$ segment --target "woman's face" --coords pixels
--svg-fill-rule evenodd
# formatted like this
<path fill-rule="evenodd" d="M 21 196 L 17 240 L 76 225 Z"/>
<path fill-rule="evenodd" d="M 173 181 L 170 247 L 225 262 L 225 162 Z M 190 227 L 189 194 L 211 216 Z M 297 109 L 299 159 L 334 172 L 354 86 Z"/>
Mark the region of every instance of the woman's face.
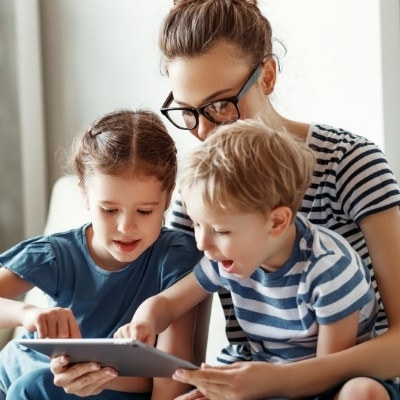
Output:
<path fill-rule="evenodd" d="M 218 44 L 205 54 L 190 58 L 177 58 L 168 64 L 168 71 L 171 89 L 175 100 L 174 104 L 184 107 L 199 107 L 210 102 L 235 96 L 250 77 L 252 69 L 245 61 L 241 61 L 233 57 L 232 49 L 222 44 Z M 262 113 L 265 108 L 265 102 L 267 98 L 263 90 L 262 78 L 263 72 L 258 79 L 243 96 L 238 103 L 241 119 L 252 118 Z M 210 121 L 200 114 L 198 127 L 190 132 L 201 141 L 205 140 L 212 131 L 216 128 L 216 124 Z"/>

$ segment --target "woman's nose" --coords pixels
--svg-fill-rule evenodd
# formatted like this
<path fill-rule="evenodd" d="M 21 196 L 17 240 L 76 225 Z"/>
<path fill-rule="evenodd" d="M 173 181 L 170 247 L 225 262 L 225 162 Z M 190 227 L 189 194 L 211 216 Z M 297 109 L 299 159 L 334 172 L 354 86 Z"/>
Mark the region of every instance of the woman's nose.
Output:
<path fill-rule="evenodd" d="M 212 132 L 216 127 L 215 123 L 214 123 L 210 121 L 202 115 L 200 115 L 199 118 L 199 122 L 198 127 L 197 127 L 195 136 L 200 140 L 202 141 L 206 140 L 209 135 L 213 133 Z"/>

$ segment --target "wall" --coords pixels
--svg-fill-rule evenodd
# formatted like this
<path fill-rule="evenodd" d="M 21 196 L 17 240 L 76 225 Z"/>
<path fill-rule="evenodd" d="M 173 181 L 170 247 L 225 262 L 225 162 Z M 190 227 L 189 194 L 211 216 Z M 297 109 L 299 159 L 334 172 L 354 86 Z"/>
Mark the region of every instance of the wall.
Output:
<path fill-rule="evenodd" d="M 20 130 L 18 104 L 18 97 L 16 65 L 16 48 L 15 19 L 13 0 L 2 0 L 0 4 L 0 251 L 5 250 L 21 238 L 23 234 L 22 202 L 21 169 L 20 136 Z"/>
<path fill-rule="evenodd" d="M 158 27 L 172 2 L 155 0 L 15 0 L 3 0 L 0 4 L 1 37 L 0 115 L 1 121 L 0 171 L 1 177 L 0 236 L 3 247 L 43 229 L 48 192 L 57 177 L 64 173 L 64 152 L 74 136 L 101 114 L 122 107 L 148 107 L 158 110 L 169 90 L 167 79 L 160 74 L 157 44 Z M 261 7 L 272 21 L 276 36 L 284 42 L 288 51 L 283 61 L 283 70 L 278 80 L 274 102 L 285 116 L 306 121 L 314 120 L 333 124 L 369 137 L 386 150 L 398 176 L 400 167 L 396 152 L 400 125 L 398 109 L 400 60 L 399 51 L 399 0 L 301 0 L 259 0 Z M 182 153 L 196 143 L 187 133 L 169 127 Z M 40 12 L 40 24 L 40 38 L 35 29 L 35 14 Z M 34 118 L 42 114 L 44 119 L 42 123 Z M 42 130 L 46 136 L 41 146 Z"/>
<path fill-rule="evenodd" d="M 381 0 L 380 5 L 381 36 L 382 50 L 382 82 L 384 127 L 384 134 L 385 150 L 392 167 L 395 171 L 398 180 L 400 180 L 399 134 L 400 130 L 400 114 L 399 110 L 400 100 L 400 0 Z"/>
<path fill-rule="evenodd" d="M 158 27 L 169 6 L 170 1 L 144 0 L 85 0 L 41 0 L 43 56 L 49 175 L 49 185 L 62 173 L 62 152 L 73 136 L 99 115 L 116 108 L 146 106 L 157 111 L 169 90 L 167 79 L 160 74 L 157 41 Z M 322 2 L 315 0 L 260 0 L 259 4 L 272 23 L 276 37 L 286 45 L 287 53 L 283 60 L 283 69 L 278 81 L 273 102 L 286 117 L 334 124 L 370 138 L 384 149 L 385 145 L 383 130 L 381 53 L 379 0 L 329 0 Z M 191 136 L 168 125 L 182 152 L 196 144 Z"/>
<path fill-rule="evenodd" d="M 62 154 L 74 135 L 80 132 L 97 117 L 106 112 L 125 107 L 148 107 L 155 110 L 159 109 L 168 92 L 168 82 L 160 75 L 157 42 L 158 27 L 169 6 L 169 2 L 156 0 L 84 0 L 41 0 L 41 6 L 44 79 L 49 175 L 50 184 L 62 173 L 65 162 Z"/>

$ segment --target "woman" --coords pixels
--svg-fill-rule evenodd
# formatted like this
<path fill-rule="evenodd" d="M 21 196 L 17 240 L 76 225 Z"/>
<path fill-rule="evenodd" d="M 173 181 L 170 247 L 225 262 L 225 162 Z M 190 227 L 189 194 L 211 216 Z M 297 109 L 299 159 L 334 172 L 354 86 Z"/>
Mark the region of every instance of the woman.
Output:
<path fill-rule="evenodd" d="M 367 262 L 380 289 L 376 291 L 381 307 L 379 320 L 376 326 L 379 338 L 334 355 L 287 365 L 277 365 L 243 362 L 220 368 L 181 372 L 181 380 L 194 385 L 209 398 L 262 398 L 274 396 L 292 397 L 316 394 L 356 376 L 375 376 L 386 380 L 400 374 L 399 356 L 400 316 L 397 309 L 400 299 L 397 289 L 400 283 L 400 250 L 398 244 L 400 240 L 399 189 L 382 152 L 365 138 L 331 127 L 288 120 L 276 111 L 268 97 L 273 93 L 277 75 L 277 63 L 273 56 L 270 24 L 257 7 L 257 1 L 236 0 L 230 1 L 221 0 L 201 1 L 175 1 L 161 29 L 160 45 L 172 91 L 161 110 L 176 127 L 188 130 L 200 140 L 206 140 L 217 124 L 258 116 L 264 120 L 274 129 L 284 128 L 306 142 L 315 152 L 318 160 L 312 183 L 304 198 L 301 213 L 314 223 L 326 226 L 343 235 Z M 232 319 L 232 310 L 228 307 L 229 297 L 223 293 L 224 310 L 228 318 L 227 331 L 231 343 L 243 342 Z M 219 359 L 228 362 L 249 358 L 243 351 L 246 347 L 234 345 L 223 351 Z M 191 227 L 178 201 L 173 214 L 173 225 L 180 228 Z"/>

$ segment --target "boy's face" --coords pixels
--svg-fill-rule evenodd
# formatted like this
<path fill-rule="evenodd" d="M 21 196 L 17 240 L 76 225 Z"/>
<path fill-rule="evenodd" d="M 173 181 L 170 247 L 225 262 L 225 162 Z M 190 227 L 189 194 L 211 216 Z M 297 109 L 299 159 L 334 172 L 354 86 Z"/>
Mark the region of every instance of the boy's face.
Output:
<path fill-rule="evenodd" d="M 193 221 L 197 246 L 210 259 L 220 262 L 226 271 L 242 278 L 247 278 L 257 269 L 262 266 L 267 269 L 274 268 L 279 249 L 276 248 L 276 242 L 271 234 L 272 224 L 270 219 L 255 213 L 227 213 L 207 208 L 202 204 L 201 195 L 195 189 L 191 189 L 182 193 L 188 214 Z"/>
<path fill-rule="evenodd" d="M 139 257 L 146 249 L 154 243 L 159 236 L 165 210 L 168 204 L 169 196 L 163 191 L 161 182 L 154 177 L 115 176 L 102 174 L 95 174 L 88 177 L 85 183 L 86 190 L 84 194 L 86 203 L 91 215 L 92 227 L 87 234 L 90 251 L 95 262 L 104 269 L 111 270 L 117 270 L 122 268 Z"/>

